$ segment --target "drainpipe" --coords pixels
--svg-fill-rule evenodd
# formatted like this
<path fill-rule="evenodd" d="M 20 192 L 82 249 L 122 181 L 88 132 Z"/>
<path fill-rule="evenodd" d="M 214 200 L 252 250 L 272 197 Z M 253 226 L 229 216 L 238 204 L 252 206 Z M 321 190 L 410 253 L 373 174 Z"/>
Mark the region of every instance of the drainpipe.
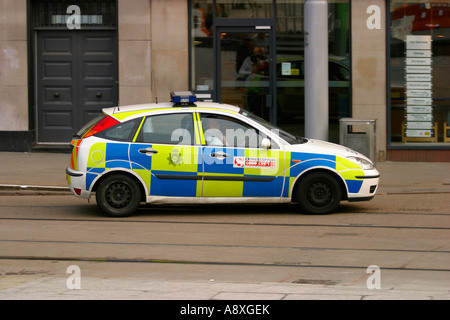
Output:
<path fill-rule="evenodd" d="M 305 53 L 305 137 L 328 141 L 329 121 L 328 67 L 328 5 L 327 0 L 306 0 L 304 7 Z"/>

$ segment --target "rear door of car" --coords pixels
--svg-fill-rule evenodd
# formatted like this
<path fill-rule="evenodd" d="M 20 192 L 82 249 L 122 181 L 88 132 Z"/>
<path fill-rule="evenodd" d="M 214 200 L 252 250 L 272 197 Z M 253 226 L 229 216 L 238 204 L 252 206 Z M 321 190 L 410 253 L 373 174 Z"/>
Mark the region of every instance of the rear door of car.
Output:
<path fill-rule="evenodd" d="M 201 153 L 200 146 L 196 145 L 194 130 L 194 112 L 186 112 L 149 115 L 144 118 L 134 143 L 130 147 L 130 159 L 133 171 L 139 175 L 146 182 L 149 192 L 147 196 L 194 197 L 201 193 L 202 174 Z"/>

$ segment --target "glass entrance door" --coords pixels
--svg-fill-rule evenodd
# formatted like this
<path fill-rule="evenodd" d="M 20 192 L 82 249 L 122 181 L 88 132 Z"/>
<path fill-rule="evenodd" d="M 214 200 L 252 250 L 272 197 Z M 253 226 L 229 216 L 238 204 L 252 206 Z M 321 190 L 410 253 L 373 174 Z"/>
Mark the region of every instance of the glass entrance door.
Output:
<path fill-rule="evenodd" d="M 216 69 L 217 97 L 219 102 L 236 105 L 253 113 L 273 123 L 276 122 L 276 113 L 274 101 L 274 89 L 273 44 L 272 39 L 273 35 L 270 26 L 264 26 L 260 27 L 247 27 L 243 28 L 233 27 L 218 27 L 216 37 L 218 45 L 216 47 Z"/>

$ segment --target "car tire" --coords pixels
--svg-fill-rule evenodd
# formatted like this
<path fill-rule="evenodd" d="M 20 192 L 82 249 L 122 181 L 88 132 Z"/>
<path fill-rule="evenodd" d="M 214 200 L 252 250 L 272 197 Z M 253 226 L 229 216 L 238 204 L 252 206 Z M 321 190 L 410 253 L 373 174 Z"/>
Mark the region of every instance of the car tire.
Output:
<path fill-rule="evenodd" d="M 304 212 L 310 214 L 328 214 L 336 210 L 339 205 L 342 198 L 342 194 L 341 187 L 337 179 L 330 174 L 325 172 L 313 172 L 300 179 L 296 194 L 299 207 Z"/>
<path fill-rule="evenodd" d="M 131 177 L 121 174 L 113 174 L 115 175 L 108 176 L 101 180 L 96 192 L 96 198 L 97 204 L 106 215 L 113 217 L 125 217 L 134 213 L 140 204 L 141 198 L 141 190 L 137 182 Z"/>

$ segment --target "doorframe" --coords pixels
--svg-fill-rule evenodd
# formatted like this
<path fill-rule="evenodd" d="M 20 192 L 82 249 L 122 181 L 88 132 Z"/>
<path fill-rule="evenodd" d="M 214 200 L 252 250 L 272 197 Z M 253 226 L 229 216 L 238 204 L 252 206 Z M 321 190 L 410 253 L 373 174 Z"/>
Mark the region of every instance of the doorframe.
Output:
<path fill-rule="evenodd" d="M 66 110 L 71 110 L 73 123 L 72 134 L 74 134 L 82 125 L 90 119 L 84 119 L 84 114 L 93 111 L 82 97 L 87 98 L 83 92 L 86 88 L 83 84 L 85 80 L 85 73 L 79 70 L 84 67 L 83 62 L 89 56 L 83 56 L 83 41 L 90 36 L 106 36 L 110 37 L 113 47 L 111 51 L 112 57 L 112 74 L 113 82 L 108 83 L 108 87 L 112 87 L 111 104 L 101 105 L 106 101 L 102 101 L 93 105 L 95 112 L 101 112 L 101 109 L 105 107 L 116 106 L 118 102 L 118 48 L 117 33 L 111 29 L 107 29 L 93 28 L 66 32 L 62 29 L 52 28 L 54 29 L 45 28 L 47 29 L 34 29 L 34 63 L 35 81 L 34 85 L 35 103 L 35 123 L 36 127 L 35 138 L 35 142 L 37 146 L 47 145 L 50 146 L 61 146 L 70 145 L 70 139 L 64 142 L 48 141 L 42 136 L 46 131 L 41 127 L 44 122 L 42 118 L 44 108 L 42 88 L 46 88 L 42 83 L 41 73 L 42 63 L 42 53 L 39 49 L 40 45 L 39 41 L 40 37 L 47 36 L 53 37 L 64 36 L 70 37 L 73 47 L 70 55 L 75 58 L 72 61 L 74 65 L 73 72 L 73 77 L 71 82 L 72 88 L 72 107 Z M 106 82 L 101 82 L 99 88 L 106 85 Z"/>
<path fill-rule="evenodd" d="M 43 27 L 34 25 L 33 10 L 33 0 L 26 0 L 27 28 L 27 48 L 28 56 L 27 60 L 28 64 L 28 109 L 29 141 L 30 150 L 37 149 L 46 149 L 55 150 L 62 149 L 62 151 L 71 150 L 70 141 L 66 143 L 56 142 L 39 142 L 38 139 L 38 92 L 37 51 L 37 33 L 41 30 L 64 30 L 68 32 L 77 32 L 76 29 L 70 31 L 67 27 L 55 26 L 49 26 Z M 119 19 L 118 0 L 114 0 L 114 10 L 115 16 L 113 22 L 114 26 L 82 26 L 81 31 L 114 31 L 115 35 L 116 49 L 116 69 L 116 83 L 117 101 L 119 101 L 119 81 L 118 66 L 119 58 L 118 41 Z"/>
<path fill-rule="evenodd" d="M 238 23 L 226 23 L 226 25 L 216 25 L 213 38 L 214 46 L 214 88 L 215 88 L 213 96 L 215 101 L 221 102 L 221 43 L 220 34 L 224 32 L 235 33 L 269 33 L 269 95 L 266 96 L 266 104 L 270 104 L 272 106 L 265 106 L 270 109 L 269 111 L 269 121 L 275 125 L 277 121 L 276 98 L 276 49 L 275 32 L 272 19 L 246 19 Z"/>

